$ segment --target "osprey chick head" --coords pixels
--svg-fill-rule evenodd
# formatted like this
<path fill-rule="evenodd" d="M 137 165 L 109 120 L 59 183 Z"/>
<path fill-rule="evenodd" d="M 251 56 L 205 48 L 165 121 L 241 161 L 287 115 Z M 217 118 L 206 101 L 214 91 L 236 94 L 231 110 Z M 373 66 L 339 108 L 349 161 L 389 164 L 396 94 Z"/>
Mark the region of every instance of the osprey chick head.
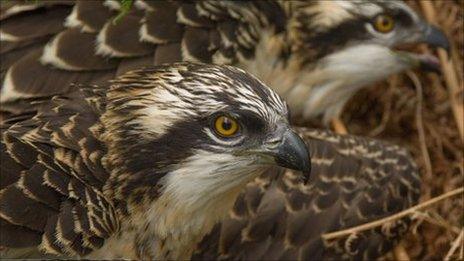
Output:
<path fill-rule="evenodd" d="M 240 187 L 258 174 L 264 165 L 273 164 L 304 171 L 309 174 L 309 155 L 305 144 L 289 127 L 287 105 L 279 96 L 255 78 L 234 67 L 200 64 L 179 63 L 171 66 L 162 66 L 130 72 L 115 80 L 107 94 L 106 109 L 102 121 L 106 130 L 104 137 L 109 147 L 108 166 L 124 166 L 113 169 L 112 177 L 117 194 L 124 198 L 142 186 L 158 189 L 154 195 L 168 192 L 190 204 L 207 203 L 216 196 Z"/>
<path fill-rule="evenodd" d="M 436 56 L 397 50 L 397 47 L 420 43 L 426 43 L 435 47 L 442 47 L 449 51 L 449 43 L 444 33 L 437 28 L 427 23 L 413 10 L 402 1 L 378 1 L 374 0 L 366 1 L 323 1 L 295 2 L 283 3 L 289 18 L 287 26 L 288 30 L 288 40 L 292 55 L 299 59 L 303 72 L 291 89 L 287 89 L 285 94 L 293 113 L 308 118 L 323 114 L 326 121 L 339 115 L 344 104 L 359 89 L 376 81 L 381 80 L 392 74 L 420 66 L 426 69 L 439 70 L 439 62 Z"/>
<path fill-rule="evenodd" d="M 172 259 L 183 259 L 188 256 L 196 242 L 217 222 L 228 213 L 240 192 L 247 183 L 267 169 L 267 165 L 277 165 L 302 171 L 307 176 L 310 171 L 309 153 L 305 143 L 289 126 L 287 106 L 279 96 L 255 78 L 241 70 L 233 67 L 201 64 L 179 63 L 129 72 L 113 82 L 106 96 L 106 109 L 101 119 L 104 131 L 102 138 L 107 145 L 108 151 L 105 165 L 111 174 L 105 191 L 116 203 L 121 210 L 129 215 L 130 226 L 141 228 L 136 237 L 152 242 L 154 238 L 161 241 L 167 240 L 164 248 L 156 249 L 152 246 L 146 248 L 147 255 L 160 258 L 173 252 Z"/>

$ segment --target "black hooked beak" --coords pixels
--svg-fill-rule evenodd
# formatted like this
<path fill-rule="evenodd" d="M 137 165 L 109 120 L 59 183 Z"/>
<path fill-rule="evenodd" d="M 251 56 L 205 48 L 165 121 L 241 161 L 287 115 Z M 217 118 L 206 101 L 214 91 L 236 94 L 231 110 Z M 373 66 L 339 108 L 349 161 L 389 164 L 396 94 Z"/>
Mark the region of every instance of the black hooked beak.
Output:
<path fill-rule="evenodd" d="M 421 28 L 422 33 L 420 38 L 416 42 L 420 43 L 424 43 L 432 47 L 439 47 L 444 49 L 450 58 L 450 43 L 447 37 L 444 32 L 440 29 L 432 25 L 422 21 Z M 420 68 L 425 71 L 433 72 L 437 73 L 441 73 L 441 65 L 439 60 L 436 56 L 428 54 L 415 55 L 415 60 L 417 61 Z"/>
<path fill-rule="evenodd" d="M 424 24 L 424 32 L 422 37 L 419 41 L 425 43 L 433 47 L 439 47 L 443 48 L 447 53 L 449 58 L 450 52 L 450 43 L 447 37 L 443 31 L 437 27 L 429 24 Z"/>
<path fill-rule="evenodd" d="M 282 141 L 277 147 L 272 154 L 275 161 L 279 166 L 303 172 L 303 180 L 305 184 L 308 182 L 311 170 L 310 154 L 307 146 L 300 136 L 291 130 L 287 129 L 283 134 Z"/>

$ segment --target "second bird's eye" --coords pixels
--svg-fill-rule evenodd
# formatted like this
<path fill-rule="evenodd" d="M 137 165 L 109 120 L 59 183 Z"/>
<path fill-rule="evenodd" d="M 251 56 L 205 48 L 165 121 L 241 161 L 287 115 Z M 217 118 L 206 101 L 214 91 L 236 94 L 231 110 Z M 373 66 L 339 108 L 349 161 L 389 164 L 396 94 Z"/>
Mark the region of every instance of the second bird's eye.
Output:
<path fill-rule="evenodd" d="M 374 20 L 373 25 L 375 29 L 376 30 L 382 33 L 387 33 L 393 30 L 395 24 L 394 20 L 391 16 L 382 14 L 380 15 L 378 15 Z"/>
<path fill-rule="evenodd" d="M 215 119 L 214 125 L 214 129 L 217 134 L 223 137 L 231 137 L 238 133 L 239 127 L 239 125 L 236 120 L 230 117 L 226 116 L 220 116 Z"/>

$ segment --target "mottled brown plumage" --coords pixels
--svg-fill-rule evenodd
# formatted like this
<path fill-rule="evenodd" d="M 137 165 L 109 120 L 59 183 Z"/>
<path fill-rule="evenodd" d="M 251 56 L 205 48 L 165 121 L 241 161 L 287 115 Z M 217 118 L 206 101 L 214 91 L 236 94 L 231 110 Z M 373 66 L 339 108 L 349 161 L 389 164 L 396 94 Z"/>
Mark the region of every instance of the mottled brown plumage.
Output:
<path fill-rule="evenodd" d="M 84 255 L 102 246 L 104 241 L 119 229 L 119 220 L 112 205 L 102 193 L 102 187 L 109 176 L 100 162 L 105 152 L 105 147 L 95 138 L 99 131 L 91 128 L 97 120 L 93 112 L 80 103 L 69 104 L 67 99 L 58 97 L 43 105 L 34 117 L 2 125 L 2 159 L 0 201 L 0 213 L 2 227 L 1 244 L 5 252 L 1 254 L 16 256 L 23 249 L 29 249 L 24 252 L 25 256 L 39 254 L 34 248 L 39 247 L 44 253 L 69 256 Z"/>
<path fill-rule="evenodd" d="M 286 104 L 281 98 L 256 79 L 233 67 L 180 63 L 129 72 L 111 82 L 111 87 L 83 86 L 77 91 L 43 101 L 36 100 L 36 113 L 16 116 L 2 122 L 1 157 L 0 217 L 2 229 L 0 240 L 1 254 L 6 257 L 43 257 L 47 255 L 58 257 L 84 257 L 100 259 L 128 258 L 149 259 L 180 259 L 189 257 L 198 241 L 219 221 L 225 216 L 243 186 L 263 172 L 269 164 L 290 167 L 309 173 L 309 155 L 305 143 L 290 129 Z M 227 138 L 215 133 L 211 123 L 219 115 L 232 115 L 240 125 L 240 133 Z"/>
<path fill-rule="evenodd" d="M 141 10 L 134 9 L 118 23 L 112 23 L 118 11 L 98 1 L 80 1 L 74 7 L 67 2 L 43 2 L 31 4 L 29 10 L 20 12 L 2 9 L 2 31 L 15 36 L 14 41 L 2 41 L 0 48 L 2 57 L 1 72 L 3 78 L 13 83 L 15 91 L 34 96 L 43 96 L 72 90 L 72 83 L 80 83 L 105 85 L 106 81 L 131 70 L 151 65 L 183 60 L 238 64 L 250 70 L 271 84 L 274 89 L 285 88 L 302 66 L 321 55 L 320 50 L 313 46 L 312 52 L 306 52 L 302 34 L 292 34 L 300 45 L 297 49 L 305 53 L 306 63 L 288 62 L 285 70 L 267 71 L 262 63 L 248 65 L 260 56 L 259 50 L 268 50 L 263 55 L 276 54 L 287 62 L 291 48 L 281 42 L 279 37 L 268 41 L 270 50 L 257 46 L 264 28 L 271 24 L 272 32 L 284 32 L 286 9 L 272 2 L 225 4 L 227 2 L 162 2 L 136 1 Z M 323 244 L 320 240 L 321 233 L 337 230 L 389 215 L 417 202 L 419 183 L 417 171 L 411 159 L 403 149 L 367 139 L 338 136 L 329 132 L 301 130 L 313 154 L 313 180 L 307 187 L 296 183 L 296 174 L 288 171 L 280 178 L 275 168 L 247 186 L 247 190 L 236 203 L 230 218 L 219 224 L 200 244 L 193 258 L 261 258 L 286 259 L 290 258 L 313 259 L 319 257 L 374 258 L 387 252 L 400 237 L 407 220 L 399 222 L 399 228 L 390 233 L 387 227 L 370 231 L 365 234 Z M 2 231 L 12 231 L 12 237 L 2 238 L 2 246 L 27 247 L 39 244 L 43 238 L 56 239 L 54 233 L 69 215 L 69 209 L 79 209 L 79 219 L 86 223 L 86 199 L 69 196 L 68 186 L 84 187 L 88 194 L 98 194 L 107 177 L 99 162 L 105 151 L 93 138 L 99 135 L 99 128 L 89 128 L 95 119 L 93 112 L 80 107 L 78 98 L 71 109 L 67 100 L 56 98 L 33 118 L 35 111 L 30 109 L 33 99 L 1 105 L 15 114 L 21 114 L 9 120 L 21 122 L 2 135 L 2 188 L 8 187 L 7 197 L 21 198 L 25 205 L 34 205 L 38 198 L 49 199 L 48 194 L 59 195 L 59 199 L 51 210 L 46 207 L 41 213 L 46 226 L 30 229 L 30 217 L 22 212 L 6 213 L 19 219 L 13 222 L 1 221 Z M 100 221 L 115 223 L 103 233 L 97 228 L 85 228 L 61 238 L 51 248 L 69 254 L 86 254 L 117 229 L 118 221 L 101 215 L 110 215 L 113 210 L 101 209 Z M 25 184 L 19 176 L 31 171 L 38 176 L 51 179 L 51 187 L 33 179 L 30 195 L 17 187 Z M 79 248 L 79 244 L 72 245 L 68 237 L 79 240 L 84 237 L 95 239 L 94 245 Z M 74 170 L 63 180 L 51 175 L 62 168 Z M 23 19 L 23 27 L 36 33 L 26 35 L 16 22 Z M 304 30 L 304 11 L 299 23 L 293 24 L 298 30 Z M 53 59 L 42 58 L 47 45 Z M 68 15 L 74 18 L 67 25 L 63 27 L 63 18 Z M 34 23 L 35 16 L 50 22 Z M 38 126 L 43 126 L 45 131 L 30 132 Z M 102 105 L 96 101 L 94 108 L 98 113 Z M 56 149 L 40 146 L 43 141 Z M 18 236 L 23 236 L 25 241 L 17 241 Z M 24 206 L 11 203 L 7 206 Z"/>
<path fill-rule="evenodd" d="M 448 43 L 443 33 L 425 23 L 417 14 L 401 1 L 361 1 L 343 2 L 319 1 L 148 1 L 140 0 L 134 1 L 134 7 L 123 17 L 116 22 L 120 7 L 119 1 L 85 1 L 74 2 L 64 1 L 42 1 L 35 3 L 26 2 L 18 5 L 5 5 L 0 16 L 2 23 L 0 53 L 2 57 L 2 103 L 16 99 L 34 96 L 44 96 L 67 92 L 71 83 L 98 84 L 123 73 L 131 68 L 183 61 L 188 61 L 235 65 L 258 77 L 287 99 L 295 117 L 309 119 L 322 116 L 326 122 L 341 113 L 343 106 L 356 91 L 391 74 L 426 63 L 429 67 L 437 64 L 434 57 L 394 51 L 392 47 L 407 43 L 427 42 L 435 46 L 447 47 Z M 388 34 L 381 34 L 372 28 L 377 15 L 390 15 L 395 22 L 395 30 Z M 377 66 L 371 66 L 373 60 Z"/>
<path fill-rule="evenodd" d="M 235 203 L 228 218 L 218 224 L 201 242 L 193 255 L 193 259 L 296 259 L 311 260 L 321 258 L 357 258 L 371 259 L 386 253 L 398 241 L 408 228 L 409 220 L 405 219 L 362 233 L 323 243 L 320 234 L 357 225 L 392 214 L 416 203 L 419 195 L 420 181 L 416 167 L 408 153 L 402 148 L 363 138 L 337 135 L 326 131 L 313 131 L 301 129 L 300 134 L 306 141 L 311 151 L 312 177 L 308 185 L 301 184 L 298 173 L 281 169 L 272 169 L 249 184 Z M 55 98 L 50 104 L 44 105 L 34 118 L 16 123 L 2 133 L 2 189 L 0 194 L 2 230 L 1 245 L 8 248 L 32 247 L 40 244 L 47 252 L 71 255 L 84 255 L 102 246 L 105 239 L 118 232 L 121 215 L 115 215 L 114 208 L 102 194 L 102 189 L 108 177 L 101 161 L 106 149 L 95 137 L 99 137 L 101 130 L 95 126 L 95 112 L 83 108 L 77 100 Z M 84 247 L 81 242 L 93 242 Z M 72 210 L 74 218 L 69 215 Z"/>
<path fill-rule="evenodd" d="M 96 72 L 106 73 L 113 77 L 125 71 L 117 68 L 123 67 L 127 60 L 138 60 L 138 67 L 185 60 L 211 62 L 213 53 L 224 56 L 232 62 L 237 60 L 237 56 L 248 56 L 254 52 L 254 46 L 249 45 L 247 50 L 239 46 L 237 36 L 241 30 L 238 26 L 247 27 L 247 23 L 240 23 L 225 10 L 215 8 L 216 4 L 211 2 L 183 3 L 173 1 L 139 2 L 140 11 L 134 8 L 116 24 L 113 19 L 119 13 L 101 1 L 78 1 L 76 5 L 46 2 L 34 4 L 32 9 L 9 16 L 8 8 L 3 12 L 2 33 L 11 35 L 5 45 L 11 45 L 34 39 L 33 44 L 44 38 L 48 40 L 49 58 L 43 56 L 44 50 L 40 48 L 30 58 L 25 55 L 31 53 L 31 49 L 27 48 L 20 61 L 14 60 L 3 64 L 3 73 L 10 69 L 15 90 L 26 95 L 44 96 L 68 91 L 69 84 L 52 81 L 55 77 L 61 78 L 61 70 L 70 71 L 66 83 L 99 83 L 98 79 L 76 79 L 73 72 L 90 75 Z M 2 48 L 2 57 L 9 58 L 18 48 Z M 20 66 L 25 63 L 33 67 L 43 67 L 29 73 Z M 19 81 L 23 74 L 34 78 L 34 84 Z M 34 19 L 46 20 L 48 24 L 36 23 Z M 226 44 L 220 38 L 224 36 L 231 42 Z M 33 23 L 38 29 L 30 27 L 28 23 Z M 33 35 L 27 34 L 27 30 L 35 31 Z M 59 70 L 49 70 L 55 67 Z M 18 25 L 18 20 L 23 23 Z M 117 1 L 111 2 L 117 5 Z"/>
<path fill-rule="evenodd" d="M 249 184 L 236 202 L 227 220 L 215 226 L 213 230 L 199 245 L 193 259 L 289 260 L 354 259 L 372 260 L 386 254 L 401 238 L 409 228 L 410 218 L 401 219 L 364 232 L 347 236 L 328 242 L 323 242 L 320 236 L 325 233 L 331 232 L 358 225 L 387 216 L 416 204 L 420 194 L 420 178 L 416 166 L 405 149 L 373 140 L 358 137 L 337 135 L 328 131 L 302 129 L 298 132 L 305 139 L 310 149 L 312 169 L 312 176 L 308 185 L 300 184 L 298 174 L 289 170 L 272 170 Z"/>
<path fill-rule="evenodd" d="M 386 253 L 408 228 L 408 218 L 372 230 L 335 241 L 323 243 L 320 237 L 322 233 L 356 225 L 389 215 L 414 204 L 418 200 L 420 183 L 417 170 L 408 153 L 402 148 L 363 138 L 336 135 L 327 131 L 312 131 L 302 128 L 299 133 L 307 142 L 311 152 L 312 176 L 309 185 L 302 185 L 298 174 L 288 170 L 270 169 L 263 175 L 247 185 L 246 189 L 238 198 L 228 216 L 201 240 L 192 257 L 196 259 L 228 258 L 233 259 L 271 259 L 358 258 L 370 259 Z M 124 192 L 124 186 L 108 179 L 107 147 L 102 141 L 102 129 L 98 115 L 104 112 L 106 105 L 104 94 L 106 89 L 86 88 L 86 103 L 83 96 L 55 97 L 52 101 L 41 104 L 38 113 L 32 118 L 27 115 L 22 119 L 11 119 L 3 125 L 2 138 L 2 158 L 0 204 L 0 213 L 2 229 L 1 244 L 6 251 L 1 254 L 12 256 L 41 256 L 34 247 L 39 246 L 40 251 L 61 256 L 83 256 L 101 248 L 110 237 L 124 238 L 124 234 L 136 228 L 121 227 L 121 221 L 132 218 L 125 204 L 142 208 L 147 200 L 158 197 L 156 186 L 149 190 L 140 181 L 132 184 L 131 190 Z M 134 248 L 150 247 L 150 241 L 140 240 L 136 241 L 127 240 L 127 254 Z M 122 247 L 108 245 L 104 252 L 108 255 Z M 144 258 L 143 254 L 131 257 Z"/>

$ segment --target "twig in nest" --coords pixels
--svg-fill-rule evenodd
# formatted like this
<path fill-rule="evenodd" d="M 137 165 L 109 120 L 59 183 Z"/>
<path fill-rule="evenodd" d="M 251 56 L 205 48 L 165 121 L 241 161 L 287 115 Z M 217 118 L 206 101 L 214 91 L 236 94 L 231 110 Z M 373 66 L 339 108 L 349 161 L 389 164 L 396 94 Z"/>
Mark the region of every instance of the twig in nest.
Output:
<path fill-rule="evenodd" d="M 450 224 L 444 220 L 443 219 L 439 219 L 429 216 L 427 213 L 419 212 L 420 211 L 414 213 L 414 215 L 416 215 L 429 223 L 432 224 L 442 227 L 456 234 L 458 234 L 460 233 L 460 229 Z"/>
<path fill-rule="evenodd" d="M 446 226 L 448 226 L 448 229 L 452 230 L 457 236 L 460 232 L 460 228 L 451 224 L 444 218 L 438 213 L 436 209 L 429 211 L 430 217 L 439 222 L 440 222 Z"/>
<path fill-rule="evenodd" d="M 444 155 L 443 140 L 442 136 L 438 133 L 433 125 L 427 122 L 426 121 L 425 126 L 426 128 L 430 134 L 434 139 L 435 140 L 434 144 L 437 145 L 434 147 L 438 148 L 436 150 L 440 155 Z"/>
<path fill-rule="evenodd" d="M 460 194 L 464 192 L 464 187 L 460 187 L 451 191 L 438 196 L 412 207 L 390 216 L 377 220 L 354 227 L 342 230 L 324 234 L 322 236 L 322 240 L 328 240 L 340 237 L 349 235 L 353 233 L 357 233 L 377 227 L 389 222 L 399 219 L 412 214 L 420 210 L 428 207 L 443 200 Z"/>
<path fill-rule="evenodd" d="M 416 211 L 411 215 L 411 219 L 413 222 L 410 229 L 413 235 L 417 235 L 418 233 L 418 228 L 422 225 L 425 220 L 424 216 L 418 214 L 422 212 Z"/>
<path fill-rule="evenodd" d="M 460 250 L 459 259 L 462 260 L 464 259 L 464 244 L 462 244 Z"/>
<path fill-rule="evenodd" d="M 418 131 L 419 140 L 426 171 L 425 174 L 425 180 L 429 182 L 432 178 L 432 166 L 430 156 L 427 148 L 424 128 L 423 121 L 422 112 L 422 108 L 423 92 L 422 85 L 416 74 L 408 70 L 407 74 L 414 84 L 416 89 L 417 102 L 416 107 L 416 123 Z"/>
<path fill-rule="evenodd" d="M 462 88 L 459 83 L 454 65 L 452 60 L 448 59 L 448 56 L 445 50 L 439 48 L 438 53 L 442 66 L 445 82 L 446 82 L 450 101 L 455 119 L 460 135 L 461 141 L 464 141 L 464 107 L 463 102 L 459 100 L 458 95 Z M 436 24 L 436 17 L 432 2 L 430 1 L 420 1 L 421 6 L 423 10 L 425 17 L 431 22 Z"/>
<path fill-rule="evenodd" d="M 387 95 L 387 100 L 384 104 L 384 112 L 383 112 L 380 124 L 374 129 L 367 134 L 372 137 L 376 136 L 383 132 L 390 118 L 392 109 L 392 101 L 393 91 L 391 90 L 397 86 L 398 80 L 398 75 L 394 75 L 389 82 L 389 87 L 385 95 L 386 97 Z"/>
<path fill-rule="evenodd" d="M 455 253 L 458 247 L 458 246 L 462 245 L 464 234 L 464 229 L 462 229 L 460 234 L 459 235 L 453 243 L 450 249 L 446 255 L 444 260 L 446 261 L 450 260 L 451 256 Z"/>

